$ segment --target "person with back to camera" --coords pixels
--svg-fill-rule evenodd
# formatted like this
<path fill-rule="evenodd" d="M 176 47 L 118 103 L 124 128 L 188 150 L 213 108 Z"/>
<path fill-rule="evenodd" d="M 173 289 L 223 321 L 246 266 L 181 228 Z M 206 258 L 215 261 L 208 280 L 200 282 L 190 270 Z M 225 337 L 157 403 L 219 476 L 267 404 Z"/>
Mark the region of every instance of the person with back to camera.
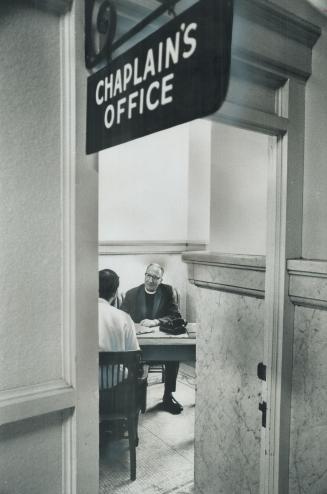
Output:
<path fill-rule="evenodd" d="M 112 306 L 111 303 L 115 299 L 119 283 L 119 277 L 115 272 L 109 269 L 104 269 L 99 272 L 99 293 L 98 314 L 99 336 L 99 351 L 112 351 L 114 352 L 139 350 L 139 346 L 136 334 L 135 326 L 130 316 L 124 312 Z"/>
<path fill-rule="evenodd" d="M 174 300 L 173 288 L 169 285 L 162 283 L 164 269 L 159 264 L 151 263 L 146 268 L 144 284 L 131 289 L 126 294 L 121 308 L 131 316 L 134 322 L 147 327 L 153 327 L 177 317 L 181 317 L 178 307 Z M 161 408 L 173 414 L 179 414 L 183 409 L 182 405 L 175 399 L 172 393 L 176 391 L 176 384 L 179 366 L 179 362 L 164 362 L 165 368 L 165 378 L 164 393 Z"/>
<path fill-rule="evenodd" d="M 119 285 L 119 277 L 115 272 L 109 269 L 104 269 L 99 272 L 99 289 L 98 314 L 99 352 L 124 352 L 140 350 L 138 342 L 134 323 L 129 315 L 122 311 L 111 305 L 116 296 Z M 126 376 L 126 371 L 121 367 L 113 376 L 110 368 L 105 375 L 99 378 L 100 391 L 112 388 L 118 388 Z M 140 381 L 138 391 L 140 400 L 143 400 L 144 388 L 144 381 Z M 105 435 L 100 424 L 100 448 L 104 441 Z M 111 429 L 123 437 L 125 430 L 122 425 L 120 429 Z"/>

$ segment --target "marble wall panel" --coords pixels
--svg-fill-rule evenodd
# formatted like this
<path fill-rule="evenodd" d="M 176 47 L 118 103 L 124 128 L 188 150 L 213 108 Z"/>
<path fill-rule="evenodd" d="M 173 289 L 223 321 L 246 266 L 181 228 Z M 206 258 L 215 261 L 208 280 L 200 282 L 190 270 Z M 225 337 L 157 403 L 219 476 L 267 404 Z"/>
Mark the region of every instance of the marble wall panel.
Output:
<path fill-rule="evenodd" d="M 222 285 L 227 288 L 230 287 L 235 290 L 237 287 L 242 289 L 243 291 L 248 290 L 264 291 L 264 287 L 265 279 L 263 271 L 236 268 L 221 266 L 209 266 L 194 264 L 194 278 L 197 282 L 202 281 L 218 285 Z"/>
<path fill-rule="evenodd" d="M 197 494 L 255 494 L 259 492 L 260 470 L 260 449 L 261 415 L 257 408 L 261 397 L 261 384 L 256 375 L 257 363 L 263 359 L 263 332 L 264 300 L 206 289 L 189 285 L 187 310 L 189 320 L 199 321 L 202 327 L 197 335 L 197 388 L 195 434 L 196 438 L 195 461 L 195 485 Z"/>
<path fill-rule="evenodd" d="M 292 395 L 291 424 L 290 473 L 289 494 L 327 494 L 327 415 L 326 411 L 327 397 L 327 312 L 322 310 L 296 307 L 294 331 Z"/>

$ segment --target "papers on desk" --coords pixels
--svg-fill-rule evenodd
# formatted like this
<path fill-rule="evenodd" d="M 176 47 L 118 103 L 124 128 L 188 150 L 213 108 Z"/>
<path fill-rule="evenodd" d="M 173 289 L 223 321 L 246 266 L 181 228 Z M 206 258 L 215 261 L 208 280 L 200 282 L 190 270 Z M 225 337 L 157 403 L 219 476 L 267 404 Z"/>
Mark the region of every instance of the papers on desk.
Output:
<path fill-rule="evenodd" d="M 179 335 L 171 335 L 161 331 L 159 326 L 149 327 L 143 326 L 139 324 L 135 324 L 136 332 L 137 336 L 142 336 L 142 338 L 184 338 L 195 339 L 199 324 L 197 323 L 189 323 L 186 328 L 187 332 L 183 334 Z"/>
<path fill-rule="evenodd" d="M 140 325 L 136 325 L 136 332 L 137 336 L 139 335 L 143 335 L 151 333 L 153 333 L 155 329 L 154 327 L 147 327 Z"/>
<path fill-rule="evenodd" d="M 151 328 L 143 326 L 139 324 L 135 324 L 137 337 L 138 336 L 142 336 L 142 338 L 189 338 L 189 337 L 188 333 L 183 334 L 179 335 L 171 335 L 161 331 L 159 326 L 151 327 Z"/>

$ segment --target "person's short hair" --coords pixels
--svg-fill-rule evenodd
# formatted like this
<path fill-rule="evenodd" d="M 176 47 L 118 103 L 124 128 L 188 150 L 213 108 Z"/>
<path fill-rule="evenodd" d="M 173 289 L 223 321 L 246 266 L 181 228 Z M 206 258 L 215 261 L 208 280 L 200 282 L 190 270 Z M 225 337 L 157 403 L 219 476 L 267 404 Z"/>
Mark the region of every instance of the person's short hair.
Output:
<path fill-rule="evenodd" d="M 161 271 L 161 275 L 163 278 L 164 270 L 164 269 L 160 264 L 156 263 L 150 263 L 146 268 L 146 273 L 150 267 L 154 266 L 160 269 Z"/>
<path fill-rule="evenodd" d="M 108 300 L 113 297 L 116 293 L 119 286 L 119 278 L 117 274 L 113 270 L 109 269 L 104 269 L 99 271 L 99 297 Z"/>

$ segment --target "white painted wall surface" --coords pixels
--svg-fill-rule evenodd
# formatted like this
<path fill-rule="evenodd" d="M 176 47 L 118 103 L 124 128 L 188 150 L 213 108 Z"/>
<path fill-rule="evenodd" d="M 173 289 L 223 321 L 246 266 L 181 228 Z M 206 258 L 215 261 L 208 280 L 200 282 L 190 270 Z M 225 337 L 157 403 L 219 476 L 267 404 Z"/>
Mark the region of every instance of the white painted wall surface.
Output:
<path fill-rule="evenodd" d="M 210 250 L 226 253 L 264 255 L 266 248 L 266 211 L 267 189 L 268 149 L 268 137 L 264 135 L 213 122 L 212 137 L 211 200 L 211 211 Z"/>
<path fill-rule="evenodd" d="M 313 73 L 307 84 L 306 101 L 305 150 L 303 219 L 303 257 L 314 259 L 327 259 L 327 140 L 326 136 L 327 122 L 327 30 L 326 27 L 313 50 Z"/>
<path fill-rule="evenodd" d="M 157 241 L 161 242 L 192 241 L 209 241 L 210 188 L 211 122 L 202 119 L 185 125 L 180 126 L 101 152 L 99 162 L 99 241 L 138 242 Z M 108 268 L 114 269 L 120 275 L 120 290 L 125 291 L 143 282 L 146 265 L 151 262 L 161 262 L 166 271 L 164 281 L 176 287 L 181 292 L 181 309 L 185 314 L 186 294 L 186 266 L 181 261 L 179 254 L 160 254 L 151 253 L 143 255 L 99 255 L 99 269 Z M 133 252 L 133 244 L 128 250 Z"/>
<path fill-rule="evenodd" d="M 210 189 L 211 167 L 211 144 L 212 124 L 210 121 L 201 119 L 190 123 L 189 146 L 189 177 L 188 200 L 188 239 L 190 242 L 199 241 L 208 243 L 209 239 L 210 221 Z"/>
<path fill-rule="evenodd" d="M 187 231 L 188 154 L 189 128 L 186 124 L 139 139 L 101 152 L 99 157 L 99 241 L 158 240 L 186 240 Z"/>

